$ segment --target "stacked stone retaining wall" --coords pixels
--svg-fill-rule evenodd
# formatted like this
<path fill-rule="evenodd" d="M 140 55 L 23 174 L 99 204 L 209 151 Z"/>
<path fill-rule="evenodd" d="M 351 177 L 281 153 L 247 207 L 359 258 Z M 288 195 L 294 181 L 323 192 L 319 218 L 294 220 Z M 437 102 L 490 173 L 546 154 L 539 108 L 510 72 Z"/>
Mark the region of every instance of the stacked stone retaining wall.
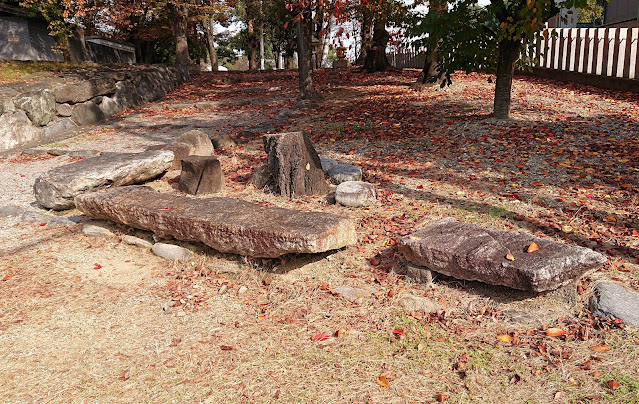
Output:
<path fill-rule="evenodd" d="M 81 126 L 104 120 L 125 109 L 163 97 L 181 83 L 190 77 L 189 69 L 184 66 L 159 66 L 131 67 L 120 69 L 102 69 L 61 73 L 56 75 L 48 73 L 39 73 L 28 78 L 24 81 L 0 85 L 0 153 L 20 146 L 52 138 Z"/>

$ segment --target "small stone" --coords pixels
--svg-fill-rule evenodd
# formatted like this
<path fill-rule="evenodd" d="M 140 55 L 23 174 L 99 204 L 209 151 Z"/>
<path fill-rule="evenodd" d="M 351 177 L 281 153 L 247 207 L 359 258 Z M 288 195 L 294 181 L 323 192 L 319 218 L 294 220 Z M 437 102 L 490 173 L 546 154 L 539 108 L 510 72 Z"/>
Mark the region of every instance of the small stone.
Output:
<path fill-rule="evenodd" d="M 211 140 L 215 149 L 230 147 L 234 147 L 238 145 L 237 144 L 228 134 L 224 134 L 216 136 L 215 136 L 211 138 Z"/>
<path fill-rule="evenodd" d="M 255 170 L 248 183 L 248 184 L 253 186 L 258 189 L 263 189 L 270 183 L 271 179 L 271 175 L 267 164 L 261 166 Z"/>
<path fill-rule="evenodd" d="M 0 217 L 12 217 L 19 216 L 23 214 L 27 211 L 26 209 L 18 206 L 8 205 L 0 207 Z"/>
<path fill-rule="evenodd" d="M 596 295 L 592 297 L 590 304 L 592 313 L 597 316 L 602 317 L 612 317 L 620 319 L 626 324 L 635 327 L 639 327 L 639 293 L 631 290 L 618 283 L 606 281 L 601 281 L 595 287 Z"/>
<path fill-rule="evenodd" d="M 199 130 L 192 130 L 185 133 L 178 137 L 177 142 L 189 144 L 195 148 L 192 155 L 203 156 L 211 156 L 214 152 L 214 148 L 210 139 L 206 134 Z"/>
<path fill-rule="evenodd" d="M 375 187 L 370 183 L 358 181 L 347 181 L 338 185 L 335 194 L 335 198 L 336 202 L 344 206 L 351 207 L 361 207 L 373 204 L 376 200 L 376 196 Z"/>
<path fill-rule="evenodd" d="M 170 260 L 178 260 L 187 261 L 193 258 L 194 254 L 189 250 L 183 247 L 177 245 L 171 244 L 161 243 L 157 243 L 153 245 L 152 250 L 153 253 L 163 258 Z"/>
<path fill-rule="evenodd" d="M 239 288 L 237 294 L 240 295 L 244 293 L 248 290 L 248 288 L 244 286 L 243 286 Z"/>
<path fill-rule="evenodd" d="M 115 234 L 108 229 L 99 225 L 87 223 L 83 225 L 82 230 L 82 234 L 93 237 L 102 236 L 112 236 Z"/>
<path fill-rule="evenodd" d="M 330 179 L 334 184 L 340 184 L 344 182 L 351 181 L 362 181 L 362 172 L 360 168 L 352 165 L 346 164 L 337 164 L 332 167 L 326 172 Z"/>
<path fill-rule="evenodd" d="M 218 291 L 218 293 L 219 295 L 223 295 L 227 290 L 227 285 L 223 285 Z"/>
<path fill-rule="evenodd" d="M 350 301 L 361 304 L 365 300 L 371 297 L 372 292 L 368 290 L 350 287 L 351 286 L 339 286 L 334 288 L 334 292 Z"/>
<path fill-rule="evenodd" d="M 217 108 L 217 104 L 212 102 L 196 102 L 193 106 L 197 109 L 215 109 Z"/>
<path fill-rule="evenodd" d="M 332 168 L 340 163 L 337 160 L 329 158 L 324 157 L 320 157 L 321 166 L 323 171 L 326 172 Z"/>
<path fill-rule="evenodd" d="M 66 117 L 70 117 L 72 114 L 72 106 L 67 103 L 63 103 L 61 104 L 57 104 L 56 107 L 56 111 L 59 116 Z"/>
<path fill-rule="evenodd" d="M 441 310 L 441 305 L 434 301 L 428 298 L 410 295 L 400 298 L 399 303 L 407 312 L 420 312 L 429 313 Z"/>
<path fill-rule="evenodd" d="M 149 250 L 153 247 L 153 243 L 152 243 L 148 241 L 134 236 L 126 235 L 124 235 L 122 241 L 126 244 L 131 245 L 144 249 Z"/>
<path fill-rule="evenodd" d="M 77 224 L 79 222 L 77 219 L 75 220 L 65 217 L 60 217 L 56 216 L 35 211 L 24 211 L 21 218 L 22 222 L 44 223 L 49 226 L 53 227 L 62 226 L 69 226 Z"/>

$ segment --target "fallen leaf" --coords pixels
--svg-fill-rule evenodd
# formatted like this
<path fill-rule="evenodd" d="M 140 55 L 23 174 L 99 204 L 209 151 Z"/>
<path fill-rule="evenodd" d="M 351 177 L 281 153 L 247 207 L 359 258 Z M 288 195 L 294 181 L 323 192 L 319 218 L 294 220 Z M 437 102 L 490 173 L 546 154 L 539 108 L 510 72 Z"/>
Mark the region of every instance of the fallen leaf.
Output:
<path fill-rule="evenodd" d="M 528 246 L 527 252 L 530 253 L 534 252 L 538 250 L 540 250 L 539 249 L 538 245 L 534 242 L 533 241 L 529 247 Z"/>
<path fill-rule="evenodd" d="M 606 381 L 606 385 L 609 389 L 614 391 L 615 390 L 620 387 L 620 383 L 615 379 L 610 380 Z"/>
<path fill-rule="evenodd" d="M 506 334 L 498 334 L 496 338 L 501 341 L 504 342 L 509 342 L 513 339 L 512 338 L 510 335 Z"/>
<path fill-rule="evenodd" d="M 372 266 L 377 266 L 381 263 L 378 260 L 373 258 L 374 259 L 370 259 L 369 262 Z"/>
<path fill-rule="evenodd" d="M 311 338 L 311 340 L 315 342 L 327 340 L 329 337 L 329 335 L 325 333 L 315 333 Z"/>
<path fill-rule="evenodd" d="M 437 401 L 439 402 L 443 402 L 447 400 L 450 396 L 441 392 L 437 392 Z"/>
<path fill-rule="evenodd" d="M 387 378 L 383 375 L 382 375 L 377 378 L 377 382 L 380 386 L 385 387 L 389 387 L 389 384 Z"/>
<path fill-rule="evenodd" d="M 401 336 L 405 335 L 405 331 L 402 329 L 396 328 L 393 330 L 393 334 L 395 334 L 397 336 Z"/>
<path fill-rule="evenodd" d="M 118 378 L 118 380 L 125 381 L 129 379 L 130 377 L 130 372 L 127 368 L 127 370 L 123 371 L 121 375 Z"/>
<path fill-rule="evenodd" d="M 567 333 L 567 332 L 559 328 L 550 328 L 546 331 L 546 335 L 553 337 L 557 337 L 559 336 L 566 335 Z"/>
<path fill-rule="evenodd" d="M 506 254 L 505 258 L 510 261 L 514 261 L 515 260 L 514 256 L 510 253 Z"/>
<path fill-rule="evenodd" d="M 421 238 L 416 236 L 409 236 L 409 239 L 414 240 L 421 240 Z"/>
<path fill-rule="evenodd" d="M 590 349 L 596 352 L 606 352 L 611 350 L 612 349 L 610 346 L 603 344 L 601 345 L 599 345 L 590 347 Z"/>
<path fill-rule="evenodd" d="M 219 347 L 221 348 L 220 349 L 224 351 L 230 351 L 234 349 L 231 346 L 223 345 Z"/>
<path fill-rule="evenodd" d="M 334 335 L 337 339 L 338 338 L 343 334 L 347 331 L 346 330 L 342 328 L 342 329 L 337 330 Z"/>

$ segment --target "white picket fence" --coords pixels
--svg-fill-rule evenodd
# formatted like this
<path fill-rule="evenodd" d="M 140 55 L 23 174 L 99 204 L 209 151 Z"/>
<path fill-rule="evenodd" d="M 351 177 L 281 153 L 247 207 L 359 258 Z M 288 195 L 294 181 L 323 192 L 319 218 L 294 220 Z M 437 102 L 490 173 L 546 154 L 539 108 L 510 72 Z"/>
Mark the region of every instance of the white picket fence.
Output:
<path fill-rule="evenodd" d="M 528 47 L 528 56 L 535 61 L 534 65 L 538 67 L 622 78 L 639 79 L 639 28 L 556 28 L 546 30 L 547 35 L 540 35 L 534 46 Z"/>

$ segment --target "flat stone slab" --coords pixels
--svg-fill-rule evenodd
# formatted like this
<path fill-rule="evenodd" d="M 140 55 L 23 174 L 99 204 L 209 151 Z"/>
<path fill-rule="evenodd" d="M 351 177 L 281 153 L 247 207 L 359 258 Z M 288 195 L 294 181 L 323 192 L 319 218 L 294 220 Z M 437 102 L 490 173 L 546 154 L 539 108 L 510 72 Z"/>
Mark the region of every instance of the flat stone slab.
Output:
<path fill-rule="evenodd" d="M 74 208 L 74 198 L 78 195 L 104 188 L 134 184 L 156 177 L 170 168 L 174 157 L 172 151 L 147 151 L 142 153 L 107 153 L 53 169 L 37 178 L 34 184 L 34 192 L 36 200 L 43 206 L 50 209 L 60 210 Z"/>
<path fill-rule="evenodd" d="M 587 272 L 596 269 L 606 261 L 605 256 L 586 248 L 567 245 L 526 234 L 481 227 L 477 225 L 461 223 L 452 218 L 446 218 L 431 223 L 412 234 L 401 238 L 398 243 L 399 249 L 410 263 L 426 267 L 431 270 L 460 279 L 481 281 L 489 284 L 506 286 L 516 289 L 537 292 L 553 290 L 573 282 Z M 540 249 L 531 253 L 526 252 L 533 241 Z"/>
<path fill-rule="evenodd" d="M 274 258 L 290 253 L 317 253 L 341 248 L 357 242 L 354 223 L 350 219 L 332 214 L 313 212 L 303 212 L 287 209 L 263 206 L 232 198 L 192 198 L 157 192 L 145 186 L 130 186 L 110 189 L 94 193 L 80 195 L 75 198 L 76 207 L 92 218 L 106 219 L 140 229 L 150 230 L 162 238 L 173 237 L 179 240 L 201 242 L 221 252 L 257 257 Z"/>
<path fill-rule="evenodd" d="M 626 324 L 635 327 L 639 327 L 639 293 L 631 291 L 624 286 L 614 282 L 603 281 L 598 283 L 595 287 L 596 295 L 592 297 L 590 304 L 590 308 L 593 314 L 600 317 L 612 317 L 620 319 Z"/>

